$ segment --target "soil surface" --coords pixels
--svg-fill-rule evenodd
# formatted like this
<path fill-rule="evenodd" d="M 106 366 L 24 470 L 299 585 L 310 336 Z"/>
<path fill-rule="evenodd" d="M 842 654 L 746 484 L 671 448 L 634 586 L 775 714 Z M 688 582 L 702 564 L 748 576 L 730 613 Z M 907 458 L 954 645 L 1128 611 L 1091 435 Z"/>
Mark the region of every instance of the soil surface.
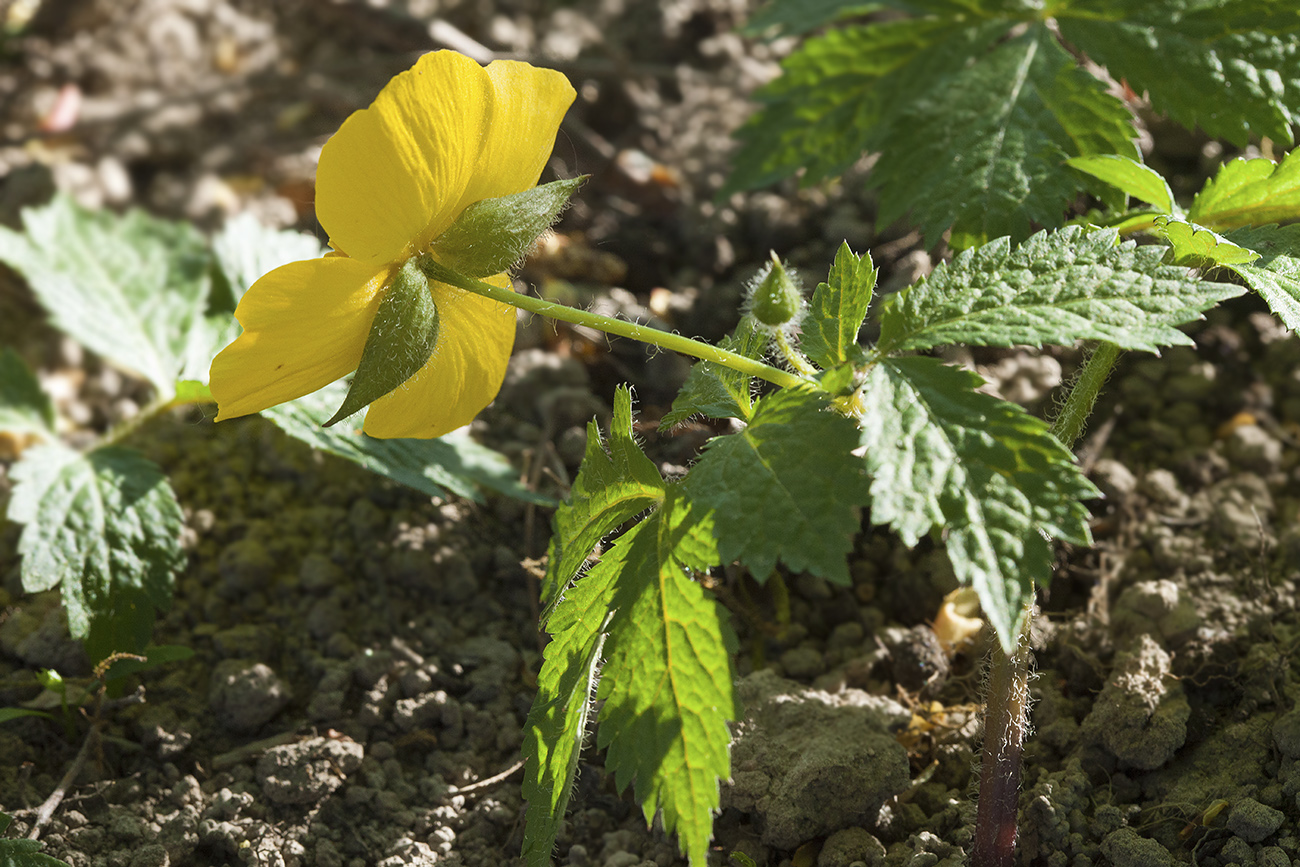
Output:
<path fill-rule="evenodd" d="M 545 551 L 549 513 L 511 500 L 434 501 L 307 448 L 256 417 L 213 426 L 209 412 L 179 413 L 151 424 L 131 442 L 167 470 L 186 513 L 189 562 L 154 640 L 194 648 L 194 658 L 139 677 L 143 700 L 118 703 L 40 836 L 48 852 L 77 867 L 516 864 L 522 838 L 519 751 L 540 659 L 533 560 Z M 773 248 L 816 283 L 842 241 L 873 254 L 888 292 L 929 271 L 932 259 L 904 224 L 878 230 L 859 166 L 841 182 L 801 191 L 790 185 L 716 202 L 732 131 L 748 111 L 745 97 L 792 46 L 738 37 L 748 0 L 507 0 L 373 0 L 48 0 L 0 5 L 16 32 L 0 56 L 0 220 L 18 226 L 18 209 L 64 189 L 93 207 L 139 206 L 213 229 L 234 212 L 319 234 L 310 210 L 314 164 L 326 137 L 423 51 L 443 47 L 552 65 L 571 75 L 580 97 L 562 128 L 548 176 L 592 175 L 551 243 L 521 275 L 551 295 L 715 339 L 734 323 L 743 285 Z M 1178 865 L 1282 867 L 1300 862 L 1300 697 L 1291 657 L 1300 639 L 1295 603 L 1300 544 L 1300 343 L 1248 298 L 1228 305 L 1191 330 L 1197 347 L 1123 359 L 1080 452 L 1106 499 L 1094 503 L 1096 547 L 1062 551 L 1035 630 L 1034 731 L 1026 746 L 1019 863 L 1058 867 Z M 930 628 L 955 581 L 941 549 L 906 549 L 865 517 L 848 589 L 789 574 L 789 622 L 771 592 L 736 570 L 717 577 L 741 638 L 744 706 L 711 863 L 742 852 L 762 867 L 925 867 L 963 864 L 972 837 L 982 658 L 978 648 L 948 653 Z M 543 493 L 561 496 L 581 457 L 589 418 L 607 420 L 614 385 L 634 384 L 646 447 L 667 473 L 681 470 L 715 429 L 654 430 L 689 366 L 683 358 L 524 318 L 503 393 L 473 427 Z M 80 438 L 137 413 L 149 391 L 53 332 L 18 278 L 0 277 L 0 338 L 36 367 Z M 555 860 L 576 867 L 664 867 L 685 862 L 587 751 Z M 69 640 L 57 596 L 21 593 L 15 526 L 0 533 L 0 707 L 34 699 L 38 669 L 86 675 L 85 653 Z M 0 805 L 24 837 L 82 750 L 86 730 L 28 718 L 0 727 Z M 953 352 L 1010 399 L 1048 409 L 1080 358 L 1068 350 Z M 1154 123 L 1152 163 L 1192 190 L 1222 155 L 1222 149 Z"/>

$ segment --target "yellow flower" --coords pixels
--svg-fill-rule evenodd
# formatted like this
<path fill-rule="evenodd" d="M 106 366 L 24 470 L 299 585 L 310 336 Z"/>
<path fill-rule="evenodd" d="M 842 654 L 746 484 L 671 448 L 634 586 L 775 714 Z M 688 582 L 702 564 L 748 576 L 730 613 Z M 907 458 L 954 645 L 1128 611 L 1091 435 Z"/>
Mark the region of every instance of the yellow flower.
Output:
<path fill-rule="evenodd" d="M 516 193 L 535 185 L 552 148 L 560 121 L 576 94 L 562 74 L 511 61 L 495 61 L 485 68 L 457 53 L 443 51 L 429 54 L 388 83 L 369 108 L 353 113 L 323 148 L 317 172 L 316 212 L 335 252 L 320 259 L 290 263 L 266 274 L 249 289 L 234 312 L 244 332 L 212 361 L 210 386 L 219 408 L 217 421 L 253 413 L 320 389 L 357 368 L 377 309 L 390 281 L 408 260 L 426 251 L 469 204 Z M 502 382 L 514 339 L 514 308 L 432 280 L 428 285 L 438 313 L 438 336 L 432 358 L 400 388 L 371 403 L 364 430 L 375 437 L 437 437 L 467 423 L 494 398 Z M 509 288 L 509 278 L 502 273 L 485 281 Z"/>

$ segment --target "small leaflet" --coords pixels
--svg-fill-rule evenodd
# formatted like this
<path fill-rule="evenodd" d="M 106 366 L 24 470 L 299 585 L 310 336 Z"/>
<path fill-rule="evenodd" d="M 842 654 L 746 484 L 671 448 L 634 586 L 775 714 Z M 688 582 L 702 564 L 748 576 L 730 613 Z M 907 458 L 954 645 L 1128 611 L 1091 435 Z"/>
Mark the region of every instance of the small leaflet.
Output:
<path fill-rule="evenodd" d="M 855 255 L 844 242 L 837 252 L 826 281 L 816 287 L 808 314 L 803 321 L 800 347 L 813 363 L 825 371 L 855 359 L 859 352 L 857 338 L 872 299 L 877 273 L 869 254 Z"/>
<path fill-rule="evenodd" d="M 711 418 L 736 418 L 746 422 L 752 413 L 752 377 L 723 365 L 701 360 L 692 366 L 686 381 L 674 399 L 671 409 L 660 421 L 660 429 L 668 429 L 696 415 L 701 415 Z M 754 359 L 760 359 L 768 341 L 768 334 L 757 327 L 752 319 L 746 315 L 733 333 L 718 343 L 720 348 Z"/>

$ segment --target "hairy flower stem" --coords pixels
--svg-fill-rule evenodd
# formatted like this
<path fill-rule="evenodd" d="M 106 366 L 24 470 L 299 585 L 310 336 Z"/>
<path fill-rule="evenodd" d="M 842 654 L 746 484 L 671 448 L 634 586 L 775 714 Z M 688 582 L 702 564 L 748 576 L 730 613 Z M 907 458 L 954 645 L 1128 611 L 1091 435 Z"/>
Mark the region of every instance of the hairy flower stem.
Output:
<path fill-rule="evenodd" d="M 797 375 L 706 343 L 656 329 L 527 296 L 473 279 L 448 269 L 426 254 L 417 259 L 420 268 L 428 278 L 537 314 L 650 344 L 707 361 L 714 362 L 783 387 L 809 384 L 809 380 Z"/>
<path fill-rule="evenodd" d="M 1028 681 L 1029 651 L 1026 639 L 1033 614 L 1031 607 L 1026 613 L 1016 649 L 1009 657 L 996 641 L 991 653 L 985 717 L 985 731 L 974 845 L 970 867 L 1012 867 L 1017 832 L 1017 814 L 1023 742 L 1027 728 L 1029 697 Z M 1115 343 L 1102 342 L 1091 352 L 1051 428 L 1053 435 L 1070 449 L 1083 430 L 1099 395 L 1121 351 Z"/>
<path fill-rule="evenodd" d="M 1051 433 L 1068 448 L 1072 448 L 1075 441 L 1083 431 L 1101 390 L 1121 352 L 1118 345 L 1108 342 L 1101 342 L 1091 352 L 1058 415 L 1052 423 Z"/>
<path fill-rule="evenodd" d="M 990 669 L 985 714 L 985 734 L 981 764 L 981 775 L 971 867 L 1012 867 L 1017 832 L 1017 813 L 1022 751 L 1026 731 L 1029 700 L 1028 680 L 1029 648 L 1022 631 L 1017 649 L 1009 657 L 998 642 L 994 641 L 989 665 Z"/>

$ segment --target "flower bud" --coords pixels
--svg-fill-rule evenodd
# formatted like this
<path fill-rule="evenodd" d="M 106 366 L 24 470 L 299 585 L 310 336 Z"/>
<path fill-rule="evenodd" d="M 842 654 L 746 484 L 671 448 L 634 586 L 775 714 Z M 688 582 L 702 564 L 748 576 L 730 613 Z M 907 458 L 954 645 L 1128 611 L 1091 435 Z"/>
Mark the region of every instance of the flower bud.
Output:
<path fill-rule="evenodd" d="M 749 313 L 761 324 L 773 328 L 778 328 L 797 321 L 803 314 L 805 303 L 802 293 L 795 281 L 786 271 L 776 253 L 771 252 L 772 265 L 753 288 L 749 306 Z"/>

